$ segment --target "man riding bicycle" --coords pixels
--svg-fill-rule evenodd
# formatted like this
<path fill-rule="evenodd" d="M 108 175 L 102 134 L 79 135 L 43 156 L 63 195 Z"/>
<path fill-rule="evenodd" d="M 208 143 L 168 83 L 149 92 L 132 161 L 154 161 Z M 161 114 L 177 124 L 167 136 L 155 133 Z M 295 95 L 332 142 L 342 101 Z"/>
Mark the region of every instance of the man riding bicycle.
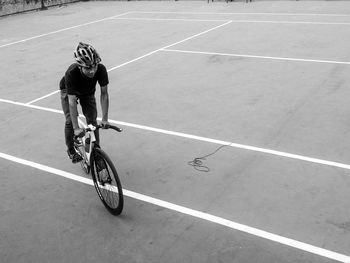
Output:
<path fill-rule="evenodd" d="M 80 103 L 87 124 L 97 125 L 97 111 L 95 95 L 97 81 L 99 83 L 101 90 L 100 100 L 102 112 L 102 125 L 108 127 L 108 118 L 109 98 L 107 86 L 109 83 L 108 74 L 105 66 L 100 63 L 101 59 L 99 55 L 91 45 L 80 42 L 75 50 L 74 55 L 76 62 L 69 66 L 60 82 L 61 100 L 62 108 L 66 119 L 64 132 L 68 155 L 72 162 L 76 163 L 82 160 L 82 156 L 74 149 L 74 135 L 77 136 L 81 135 L 85 131 L 78 126 L 78 114 L 77 103 Z M 96 144 L 99 144 L 99 134 L 98 129 L 95 132 L 96 140 Z"/>

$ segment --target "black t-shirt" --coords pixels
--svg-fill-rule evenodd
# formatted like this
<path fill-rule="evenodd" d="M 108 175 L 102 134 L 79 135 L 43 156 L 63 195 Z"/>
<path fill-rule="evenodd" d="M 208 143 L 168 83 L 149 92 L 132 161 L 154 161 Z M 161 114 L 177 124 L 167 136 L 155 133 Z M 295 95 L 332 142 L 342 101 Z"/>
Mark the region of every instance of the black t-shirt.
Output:
<path fill-rule="evenodd" d="M 64 77 L 60 80 L 60 89 L 67 89 L 67 94 L 71 95 L 75 95 L 78 97 L 90 95 L 94 95 L 96 88 L 96 83 L 98 82 L 100 86 L 105 86 L 109 83 L 107 71 L 103 64 L 98 64 L 98 68 L 93 78 L 90 78 L 86 76 L 81 72 L 77 63 L 73 63 L 75 64 L 70 65 L 66 72 Z"/>

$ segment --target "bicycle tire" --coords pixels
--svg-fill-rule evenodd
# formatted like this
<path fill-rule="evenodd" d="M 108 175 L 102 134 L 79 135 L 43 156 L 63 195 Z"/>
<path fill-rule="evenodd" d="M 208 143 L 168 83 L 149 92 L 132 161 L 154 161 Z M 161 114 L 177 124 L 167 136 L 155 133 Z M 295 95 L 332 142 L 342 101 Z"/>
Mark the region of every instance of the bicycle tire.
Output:
<path fill-rule="evenodd" d="M 123 211 L 124 201 L 123 192 L 120 180 L 114 164 L 108 156 L 102 149 L 95 147 L 92 156 L 90 165 L 92 178 L 94 183 L 95 188 L 100 199 L 109 212 L 114 215 L 118 215 Z M 97 170 L 101 169 L 96 161 L 96 159 L 104 163 L 107 172 L 111 180 L 112 181 L 105 182 L 100 178 L 100 174 L 103 170 L 99 171 Z"/>

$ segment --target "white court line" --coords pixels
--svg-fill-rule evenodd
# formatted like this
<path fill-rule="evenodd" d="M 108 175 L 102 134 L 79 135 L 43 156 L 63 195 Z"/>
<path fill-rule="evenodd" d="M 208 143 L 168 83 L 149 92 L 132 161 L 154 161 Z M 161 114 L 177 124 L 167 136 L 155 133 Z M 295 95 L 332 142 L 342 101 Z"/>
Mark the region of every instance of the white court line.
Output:
<path fill-rule="evenodd" d="M 350 23 L 348 22 L 321 22 L 303 21 L 282 21 L 264 20 L 230 20 L 234 23 L 266 23 L 285 24 L 301 24 L 320 25 L 350 25 Z"/>
<path fill-rule="evenodd" d="M 56 90 L 50 93 L 38 98 L 33 100 L 26 103 L 24 103 L 29 105 L 44 99 L 49 97 L 60 92 L 60 91 L 61 90 L 57 89 Z M 125 65 L 131 63 L 131 61 L 124 63 L 122 64 Z M 107 69 L 107 72 L 110 72 L 111 70 L 112 69 Z M 114 67 L 114 69 L 118 67 L 120 67 L 123 65 L 118 65 L 120 66 Z"/>
<path fill-rule="evenodd" d="M 288 158 L 300 160 L 308 162 L 320 164 L 334 167 L 346 169 L 350 170 L 350 165 L 337 162 L 329 161 L 316 158 L 299 155 L 285 152 L 279 151 L 263 148 L 252 146 L 240 144 L 232 142 L 224 141 L 193 135 L 161 129 L 135 124 L 119 121 L 115 121 L 111 120 L 110 122 L 126 126 L 149 131 L 170 135 L 201 141 L 222 145 L 226 145 L 232 147 L 242 149 L 274 155 Z"/>
<path fill-rule="evenodd" d="M 263 148 L 231 142 L 213 139 L 194 135 L 162 129 L 141 125 L 125 122 L 113 120 L 110 119 L 109 122 L 126 126 L 149 131 L 190 139 L 212 143 L 221 145 L 225 145 L 236 148 L 257 152 L 293 159 L 324 165 L 334 167 L 350 170 L 350 165 L 342 163 L 331 161 L 310 157 L 295 154 Z M 0 99 L 0 102 L 2 102 L 30 108 L 62 114 L 64 113 L 60 110 L 57 110 L 49 108 L 33 105 L 2 99 Z"/>
<path fill-rule="evenodd" d="M 116 20 L 131 20 L 152 21 L 187 21 L 191 22 L 196 21 L 203 22 L 207 22 L 211 21 L 211 22 L 215 21 L 219 22 L 220 21 L 230 21 L 233 23 L 265 23 L 286 24 L 300 24 L 321 25 L 350 25 L 350 22 L 322 22 L 302 21 L 284 21 L 264 20 L 220 20 L 200 19 L 179 19 L 173 18 L 175 19 L 167 18 L 129 18 L 125 17 L 127 18 L 113 18 Z"/>
<path fill-rule="evenodd" d="M 290 61 L 305 62 L 324 63 L 335 64 L 339 64 L 350 65 L 350 62 L 344 61 L 321 60 L 309 59 L 290 58 L 286 57 L 282 57 L 262 56 L 253 55 L 239 54 L 228 53 L 208 52 L 196 51 L 182 50 L 163 48 L 160 49 L 152 52 L 151 51 L 152 54 L 159 51 L 170 52 L 175 52 L 193 54 L 213 55 L 224 56 L 238 57 L 251 58 L 263 59 L 280 60 Z M 142 58 L 150 55 L 150 53 L 147 54 L 142 56 L 107 70 L 108 72 L 126 65 L 138 60 Z M 31 101 L 25 104 L 33 104 L 33 103 L 41 100 L 46 98 L 59 92 L 59 90 L 57 90 L 53 92 L 36 99 Z"/>
<path fill-rule="evenodd" d="M 174 211 L 197 218 L 211 222 L 228 228 L 246 233 L 281 244 L 324 257 L 341 262 L 350 263 L 350 257 L 346 255 L 315 246 L 292 239 L 275 234 L 239 223 L 206 213 L 175 204 L 138 193 L 129 190 L 123 189 L 123 194 L 129 197 Z M 92 180 L 67 172 L 61 170 L 37 163 L 13 156 L 0 152 L 0 158 L 1 158 L 27 166 L 76 181 L 93 186 Z"/>
<path fill-rule="evenodd" d="M 177 12 L 147 11 L 135 11 L 132 13 L 147 14 L 181 14 L 202 15 L 262 15 L 283 16 L 325 16 L 346 17 L 350 17 L 350 15 L 348 14 L 326 14 L 318 13 L 320 14 L 314 13 L 272 13 L 264 12 L 266 13 L 259 12 L 261 13 L 257 13 L 231 12 Z"/>
<path fill-rule="evenodd" d="M 50 93 L 38 98 L 33 100 L 26 103 L 24 103 L 29 105 L 44 99 L 49 97 L 60 92 L 60 91 L 61 90 L 57 89 L 56 90 Z M 107 72 L 112 71 L 109 69 L 107 69 Z M 127 64 L 129 63 L 125 63 L 123 64 Z M 117 66 L 119 67 L 122 65 Z"/>
<path fill-rule="evenodd" d="M 33 100 L 32 101 L 25 103 L 28 104 L 32 104 L 36 102 L 51 96 L 61 91 L 58 89 L 56 90 L 55 91 L 41 97 Z"/>
<path fill-rule="evenodd" d="M 227 21 L 226 23 L 220 25 L 204 31 L 182 40 L 177 42 L 158 49 L 148 53 L 136 58 L 121 64 L 117 66 L 115 66 L 107 70 L 109 72 L 113 70 L 117 69 L 134 62 L 146 57 L 147 57 L 162 50 L 163 49 L 173 46 L 186 41 L 194 38 L 204 34 L 221 27 L 231 23 L 231 21 Z M 59 90 L 57 90 L 41 97 L 31 101 L 25 104 L 31 104 L 40 100 L 48 97 L 59 92 Z"/>
<path fill-rule="evenodd" d="M 131 18 L 125 17 L 127 18 L 112 18 L 115 20 L 132 20 L 157 21 L 176 21 L 193 22 L 225 22 L 232 21 L 228 19 L 222 20 L 224 19 L 186 19 L 168 18 Z"/>
<path fill-rule="evenodd" d="M 226 53 L 210 52 L 194 51 L 184 50 L 168 49 L 164 49 L 160 51 L 169 52 L 177 52 L 181 53 L 198 54 L 210 55 L 227 56 L 235 57 L 256 58 L 261 59 L 282 60 L 292 61 L 307 62 L 323 63 L 338 64 L 342 64 L 349 65 L 350 63 L 350 62 L 346 61 L 339 61 L 325 60 L 305 59 L 294 58 L 282 57 L 262 56 L 253 55 L 239 54 Z"/>
<path fill-rule="evenodd" d="M 30 105 L 26 103 L 17 102 L 5 99 L 0 99 L 0 102 L 11 104 L 19 106 L 23 106 L 28 108 L 40 110 L 56 113 L 63 114 L 63 112 L 62 110 L 58 110 L 44 107 L 34 105 Z"/>
<path fill-rule="evenodd" d="M 13 45 L 15 44 L 22 43 L 27 41 L 54 34 L 69 30 L 81 27 L 92 24 L 108 20 L 110 20 L 117 17 L 125 15 L 130 13 L 131 12 L 127 12 L 122 14 L 109 17 L 102 19 L 89 22 L 74 26 L 58 30 L 43 34 L 31 37 L 17 41 L 1 45 L 0 44 L 0 48 Z"/>
<path fill-rule="evenodd" d="M 151 55 L 160 51 L 163 49 L 165 49 L 184 42 L 199 36 L 205 34 L 209 32 L 217 29 L 231 23 L 231 21 L 227 21 L 226 23 L 220 25 L 204 31 L 200 33 L 194 35 L 190 37 L 186 38 L 182 40 L 169 45 L 163 47 L 148 53 L 144 55 L 134 59 L 122 64 L 115 67 L 110 68 L 110 71 L 121 67 L 136 61 Z"/>

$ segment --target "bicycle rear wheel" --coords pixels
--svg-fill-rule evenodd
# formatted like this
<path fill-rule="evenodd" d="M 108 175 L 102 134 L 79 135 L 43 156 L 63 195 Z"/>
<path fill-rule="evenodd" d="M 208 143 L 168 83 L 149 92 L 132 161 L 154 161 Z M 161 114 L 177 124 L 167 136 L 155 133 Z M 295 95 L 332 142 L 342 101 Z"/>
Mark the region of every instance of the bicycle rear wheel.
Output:
<path fill-rule="evenodd" d="M 110 159 L 107 155 L 102 149 L 98 148 L 94 148 L 94 153 L 91 160 L 91 173 L 95 188 L 102 202 L 109 212 L 114 215 L 118 215 L 122 212 L 124 203 L 123 194 L 121 183 L 118 174 L 114 165 Z"/>

